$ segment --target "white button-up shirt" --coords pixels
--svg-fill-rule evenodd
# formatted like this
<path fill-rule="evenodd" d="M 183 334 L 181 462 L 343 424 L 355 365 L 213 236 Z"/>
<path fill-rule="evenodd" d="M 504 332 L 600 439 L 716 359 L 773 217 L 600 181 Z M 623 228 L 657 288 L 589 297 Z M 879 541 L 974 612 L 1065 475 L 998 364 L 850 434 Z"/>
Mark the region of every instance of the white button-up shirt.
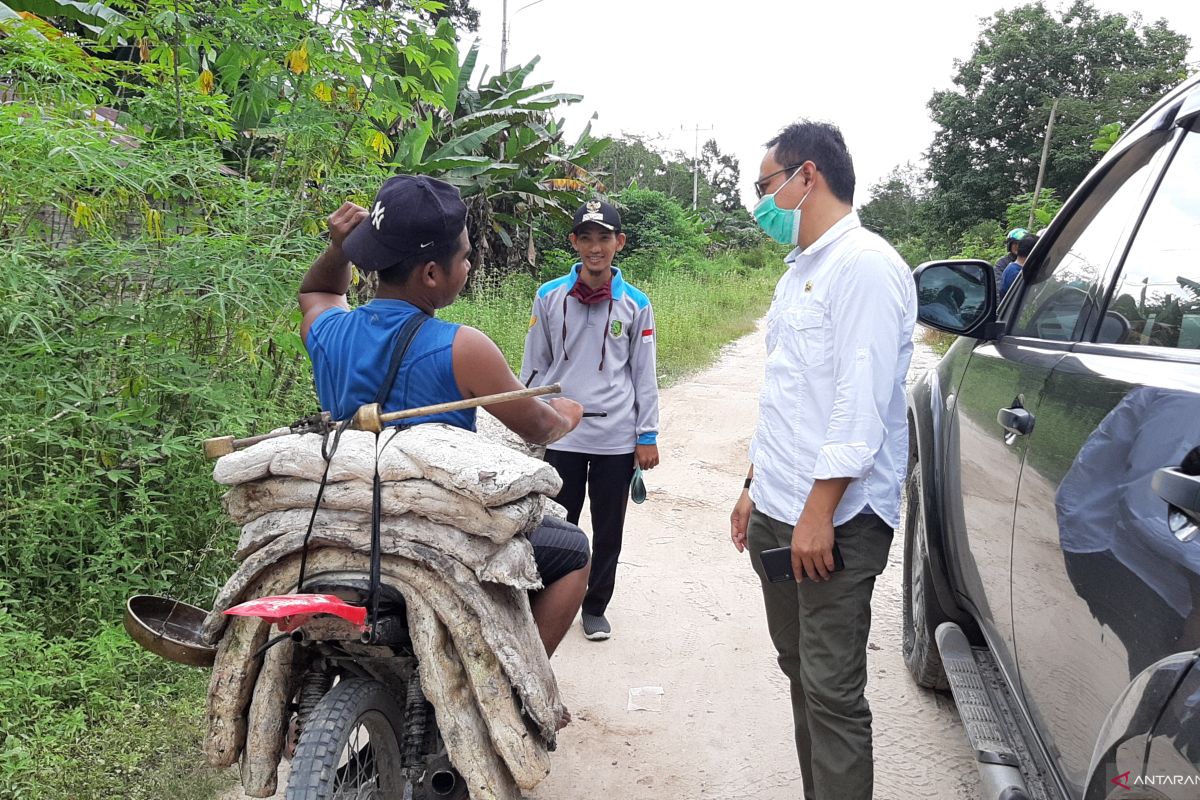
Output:
<path fill-rule="evenodd" d="M 767 320 L 767 361 L 758 425 L 749 450 L 755 473 L 750 495 L 757 509 L 772 518 L 795 525 L 816 479 L 852 478 L 832 521 L 839 526 L 868 508 L 892 526 L 899 526 L 901 485 L 906 471 L 907 436 L 904 380 L 910 363 L 917 304 L 913 276 L 902 258 L 883 239 L 861 226 L 857 214 L 851 211 L 805 250 L 795 249 L 785 259 L 789 267 L 777 286 Z"/>

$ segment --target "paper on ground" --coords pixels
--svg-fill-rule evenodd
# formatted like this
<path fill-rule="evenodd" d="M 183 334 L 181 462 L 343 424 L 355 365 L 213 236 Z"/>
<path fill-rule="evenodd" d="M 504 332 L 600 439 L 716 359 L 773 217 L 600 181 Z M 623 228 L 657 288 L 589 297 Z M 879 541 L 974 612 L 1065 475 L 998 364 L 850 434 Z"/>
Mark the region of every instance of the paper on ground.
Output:
<path fill-rule="evenodd" d="M 629 694 L 627 710 L 632 711 L 641 710 L 657 712 L 662 711 L 662 696 L 664 692 L 663 687 L 653 686 L 633 687 L 629 689 Z"/>

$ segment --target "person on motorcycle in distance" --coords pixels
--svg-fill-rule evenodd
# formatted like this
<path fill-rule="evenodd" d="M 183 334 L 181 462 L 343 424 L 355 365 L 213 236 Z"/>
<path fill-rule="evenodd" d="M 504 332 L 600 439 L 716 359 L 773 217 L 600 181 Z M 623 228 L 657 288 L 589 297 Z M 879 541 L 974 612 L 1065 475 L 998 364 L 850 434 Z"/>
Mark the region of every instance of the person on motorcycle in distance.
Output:
<path fill-rule="evenodd" d="M 347 201 L 328 218 L 330 244 L 309 268 L 300 286 L 301 335 L 311 359 L 320 405 L 338 420 L 350 418 L 360 406 L 371 403 L 385 380 L 400 330 L 414 314 L 430 315 L 412 340 L 381 411 L 394 411 L 523 389 L 496 344 L 480 330 L 434 318 L 436 310 L 451 305 L 466 284 L 472 254 L 465 222 L 467 210 L 456 187 L 430 177 L 401 175 L 390 178 L 381 186 L 370 211 Z M 529 536 L 544 587 L 530 596 L 533 616 L 547 654 L 551 656 L 578 613 L 588 584 L 590 558 L 587 537 L 576 525 L 548 516 Z M 578 426 L 583 410 L 579 402 L 559 396 L 546 402 L 531 397 L 489 406 L 489 411 L 511 430 L 536 445 L 554 442 Z M 375 299 L 351 311 L 347 298 L 352 263 L 361 271 L 377 271 L 378 288 Z M 406 420 L 407 424 L 439 422 L 475 431 L 474 408 Z"/>

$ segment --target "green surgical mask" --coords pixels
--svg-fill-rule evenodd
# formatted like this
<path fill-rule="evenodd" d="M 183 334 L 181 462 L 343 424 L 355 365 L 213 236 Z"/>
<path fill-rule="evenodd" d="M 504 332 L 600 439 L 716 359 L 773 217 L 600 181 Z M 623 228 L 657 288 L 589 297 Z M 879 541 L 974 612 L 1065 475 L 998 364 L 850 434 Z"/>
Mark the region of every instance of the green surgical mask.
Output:
<path fill-rule="evenodd" d="M 797 169 L 776 191 L 761 198 L 754 209 L 753 215 L 764 232 L 774 240 L 783 244 L 792 245 L 797 244 L 801 217 L 801 207 L 811 192 L 811 187 L 794 209 L 781 209 L 776 205 L 775 196 L 801 171 Z"/>
<path fill-rule="evenodd" d="M 633 502 L 639 504 L 645 501 L 647 493 L 640 466 L 634 468 L 635 469 L 630 486 L 630 496 Z"/>

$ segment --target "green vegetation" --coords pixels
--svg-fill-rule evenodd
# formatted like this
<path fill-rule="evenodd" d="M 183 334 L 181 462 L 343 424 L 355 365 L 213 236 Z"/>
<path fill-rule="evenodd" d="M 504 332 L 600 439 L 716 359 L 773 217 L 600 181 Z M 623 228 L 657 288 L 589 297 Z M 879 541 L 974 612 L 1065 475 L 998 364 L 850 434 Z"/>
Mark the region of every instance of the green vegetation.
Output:
<path fill-rule="evenodd" d="M 0 688 L 0 717 L 9 731 L 0 754 L 0 795 L 9 798 L 45 798 L 147 800 L 210 800 L 231 781 L 227 775 L 205 766 L 200 752 L 207 672 L 170 664 L 142 650 L 118 627 L 106 626 L 88 638 L 48 637 L 15 628 L 12 620 L 0 617 Z"/>
<path fill-rule="evenodd" d="M 297 333 L 296 285 L 319 250 L 324 217 L 347 197 L 365 203 L 380 181 L 399 170 L 436 175 L 463 187 L 479 259 L 470 293 L 445 314 L 488 331 L 517 365 L 536 282 L 569 268 L 564 221 L 584 196 L 603 189 L 595 160 L 608 143 L 586 134 L 568 143 L 554 110 L 577 99 L 531 77 L 537 60 L 490 77 L 476 77 L 474 50 L 459 53 L 452 23 L 471 24 L 469 3 L 346 4 L 319 24 L 299 0 L 80 4 L 57 0 L 4 0 L 0 16 L 0 352 L 0 482 L 6 488 L 0 506 L 0 798 L 209 798 L 229 777 L 199 766 L 206 671 L 173 666 L 138 649 L 119 627 L 123 603 L 131 593 L 159 593 L 206 605 L 229 571 L 234 536 L 198 444 L 206 435 L 265 431 L 315 409 L 309 366 Z M 722 343 L 748 329 L 769 300 L 778 262 L 773 248 L 726 250 L 731 240 L 673 198 L 635 190 L 611 195 L 632 216 L 653 204 L 666 226 L 644 222 L 654 242 L 621 264 L 655 300 L 660 332 L 660 371 L 669 379 L 702 365 Z M 354 302 L 370 297 L 370 281 L 358 281 Z M 31 10 L 53 22 L 16 15 Z"/>
<path fill-rule="evenodd" d="M 1040 1 L 997 12 L 983 25 L 970 58 L 958 64 L 954 89 L 934 92 L 927 106 L 938 129 L 925 155 L 926 170 L 905 164 L 870 189 L 870 200 L 859 210 L 864 223 L 884 234 L 913 267 L 925 260 L 955 256 L 995 259 L 1002 255 L 1004 232 L 1017 226 L 1041 230 L 1117 136 L 1187 74 L 1188 37 L 1171 30 L 1163 19 L 1147 24 L 1138 17 L 1100 11 L 1087 0 L 1075 0 L 1055 13 Z M 1031 225 L 1029 214 L 1051 108 L 1055 114 L 1042 192 Z"/>
<path fill-rule="evenodd" d="M 930 328 L 921 328 L 921 341 L 926 344 L 939 356 L 944 356 L 959 337 Z"/>

